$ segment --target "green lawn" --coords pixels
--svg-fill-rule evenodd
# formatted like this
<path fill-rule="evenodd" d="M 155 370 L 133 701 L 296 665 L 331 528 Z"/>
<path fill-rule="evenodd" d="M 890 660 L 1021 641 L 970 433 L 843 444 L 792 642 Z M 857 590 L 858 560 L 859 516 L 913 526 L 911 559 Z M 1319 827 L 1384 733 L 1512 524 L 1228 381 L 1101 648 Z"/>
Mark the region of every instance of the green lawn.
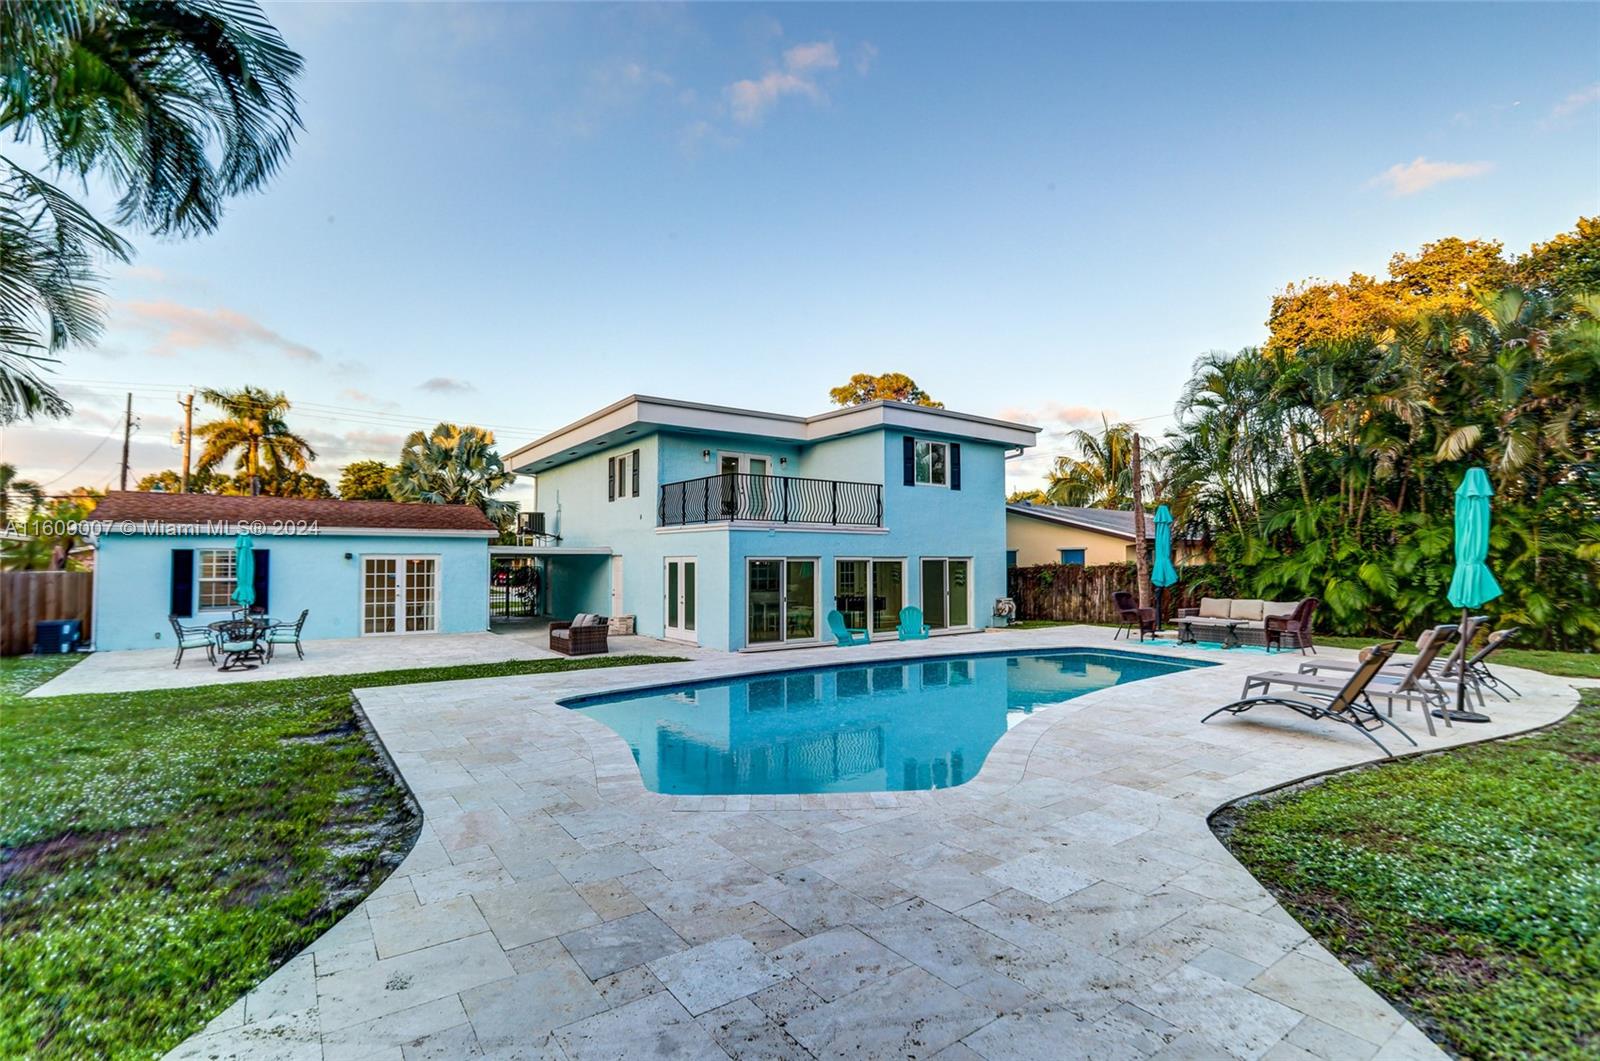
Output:
<path fill-rule="evenodd" d="M 1250 803 L 1221 819 L 1236 855 L 1321 942 L 1459 1055 L 1474 1058 L 1593 1058 L 1600 1055 L 1600 693 L 1589 690 L 1575 714 L 1555 728 L 1532 735 L 1344 773 L 1305 788 Z"/>
<path fill-rule="evenodd" d="M 1559 676 L 1600 678 L 1600 654 L 1512 648 L 1506 648 L 1497 653 L 1489 662 L 1490 666 L 1501 665 L 1528 669 Z M 1356 649 L 1365 647 L 1386 639 L 1374 636 L 1361 637 L 1329 636 L 1318 634 L 1314 636 L 1317 644 Z M 1400 652 L 1414 652 L 1416 643 L 1408 641 L 1401 647 Z M 1479 647 L 1475 641 L 1474 648 Z"/>
<path fill-rule="evenodd" d="M 661 657 L 625 656 L 532 661 L 245 683 L 219 687 L 25 700 L 19 696 L 71 662 L 58 657 L 0 660 L 0 1009 L 0 1057 L 152 1057 L 173 1046 L 316 937 L 380 883 L 409 848 L 419 826 L 404 797 L 356 726 L 351 688 L 665 662 Z"/>

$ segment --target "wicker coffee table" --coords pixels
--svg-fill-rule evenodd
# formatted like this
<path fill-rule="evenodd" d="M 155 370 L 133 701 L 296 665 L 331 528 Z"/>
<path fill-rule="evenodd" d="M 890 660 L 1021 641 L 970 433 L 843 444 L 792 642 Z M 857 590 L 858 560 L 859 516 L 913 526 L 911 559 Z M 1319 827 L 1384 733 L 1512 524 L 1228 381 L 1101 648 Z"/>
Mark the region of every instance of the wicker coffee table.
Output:
<path fill-rule="evenodd" d="M 1176 620 L 1180 643 L 1191 644 L 1197 643 L 1198 639 L 1195 633 L 1195 627 L 1218 629 L 1222 631 L 1221 645 L 1225 650 L 1241 646 L 1242 642 L 1237 633 L 1237 628 L 1245 623 L 1241 620 L 1195 617 L 1184 617 Z"/>

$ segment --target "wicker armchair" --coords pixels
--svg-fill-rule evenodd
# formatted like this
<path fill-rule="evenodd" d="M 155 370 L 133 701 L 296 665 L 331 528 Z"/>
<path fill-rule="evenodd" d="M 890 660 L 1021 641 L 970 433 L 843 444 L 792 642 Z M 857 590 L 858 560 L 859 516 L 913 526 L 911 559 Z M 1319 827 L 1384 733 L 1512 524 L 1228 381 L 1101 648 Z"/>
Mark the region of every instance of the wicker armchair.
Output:
<path fill-rule="evenodd" d="M 1304 655 L 1306 647 L 1316 652 L 1312 636 L 1313 619 L 1315 611 L 1320 603 L 1319 599 L 1312 597 L 1301 601 L 1290 616 L 1267 616 L 1264 621 L 1264 643 L 1269 651 L 1274 647 L 1281 651 L 1285 636 L 1292 638 L 1294 646 Z"/>
<path fill-rule="evenodd" d="M 1142 642 L 1147 635 L 1153 637 L 1157 636 L 1158 630 L 1157 614 L 1154 608 L 1139 608 L 1132 593 L 1124 591 L 1113 592 L 1113 601 L 1119 616 L 1119 626 L 1113 640 L 1122 635 L 1130 636 L 1136 626 Z"/>
<path fill-rule="evenodd" d="M 581 613 L 569 622 L 552 622 L 549 628 L 549 646 L 551 650 L 569 656 L 608 653 L 609 621 L 607 617 Z"/>

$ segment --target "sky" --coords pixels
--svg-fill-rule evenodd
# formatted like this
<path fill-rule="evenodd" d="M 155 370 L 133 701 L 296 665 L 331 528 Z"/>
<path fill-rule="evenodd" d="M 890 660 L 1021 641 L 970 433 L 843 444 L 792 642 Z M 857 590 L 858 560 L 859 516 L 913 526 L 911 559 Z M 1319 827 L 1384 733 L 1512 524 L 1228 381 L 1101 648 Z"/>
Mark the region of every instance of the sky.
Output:
<path fill-rule="evenodd" d="M 76 407 L 71 420 L 5 430 L 0 457 L 55 491 L 116 483 L 123 395 L 134 391 L 133 477 L 178 465 L 179 392 L 252 383 L 284 391 L 327 479 L 353 458 L 395 459 L 404 434 L 446 420 L 491 426 L 504 452 L 633 392 L 802 414 L 825 411 L 828 391 L 856 372 L 903 371 L 951 408 L 1044 426 L 1038 450 L 1011 465 L 1011 486 L 1034 486 L 1070 428 L 1129 418 L 1159 436 L 1197 355 L 1263 342 L 1270 296 L 1291 281 L 1382 273 L 1390 255 L 1448 235 L 1501 240 L 1514 253 L 1600 211 L 1600 5 L 1130 4 L 1103 5 L 756 5 L 268 4 L 267 14 L 307 62 L 299 87 L 304 127 L 287 167 L 263 193 L 232 202 L 216 235 L 176 242 L 133 233 L 138 259 L 110 273 L 108 328 L 97 348 L 67 350 L 57 374 Z"/>

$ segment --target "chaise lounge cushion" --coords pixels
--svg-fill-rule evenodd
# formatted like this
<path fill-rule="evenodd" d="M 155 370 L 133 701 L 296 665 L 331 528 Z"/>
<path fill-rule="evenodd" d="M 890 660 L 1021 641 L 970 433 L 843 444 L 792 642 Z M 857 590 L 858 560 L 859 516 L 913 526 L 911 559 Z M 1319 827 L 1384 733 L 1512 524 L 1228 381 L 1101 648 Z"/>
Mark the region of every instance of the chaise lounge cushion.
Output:
<path fill-rule="evenodd" d="M 1231 600 L 1204 597 L 1201 600 L 1198 615 L 1202 618 L 1226 619 L 1230 617 L 1230 608 Z"/>
<path fill-rule="evenodd" d="M 1258 599 L 1233 599 L 1230 603 L 1230 618 L 1243 621 L 1258 622 L 1262 620 L 1264 600 Z"/>

